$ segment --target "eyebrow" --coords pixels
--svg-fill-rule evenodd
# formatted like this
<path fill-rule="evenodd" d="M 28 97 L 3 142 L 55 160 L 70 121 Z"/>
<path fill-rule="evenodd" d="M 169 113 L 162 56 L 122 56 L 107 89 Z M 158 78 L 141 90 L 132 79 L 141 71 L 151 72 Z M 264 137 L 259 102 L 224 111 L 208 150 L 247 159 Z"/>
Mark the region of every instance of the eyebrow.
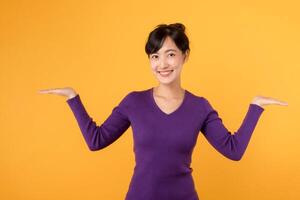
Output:
<path fill-rule="evenodd" d="M 164 52 L 166 53 L 170 51 L 177 51 L 174 49 L 169 49 Z"/>
<path fill-rule="evenodd" d="M 176 49 L 168 49 L 164 51 L 166 52 L 165 53 L 172 51 L 178 52 L 177 51 Z M 156 53 L 151 53 L 154 54 L 158 54 Z"/>

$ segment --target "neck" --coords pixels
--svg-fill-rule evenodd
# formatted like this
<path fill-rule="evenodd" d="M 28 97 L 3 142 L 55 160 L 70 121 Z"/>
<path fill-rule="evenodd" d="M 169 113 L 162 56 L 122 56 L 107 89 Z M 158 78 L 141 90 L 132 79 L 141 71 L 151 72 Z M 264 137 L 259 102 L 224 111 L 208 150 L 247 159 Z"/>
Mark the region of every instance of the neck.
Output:
<path fill-rule="evenodd" d="M 156 96 L 160 96 L 165 98 L 167 99 L 182 98 L 182 95 L 183 97 L 185 90 L 179 85 L 181 84 L 169 84 L 167 85 L 163 84 L 159 84 L 159 85 L 153 88 L 154 89 L 154 93 Z"/>

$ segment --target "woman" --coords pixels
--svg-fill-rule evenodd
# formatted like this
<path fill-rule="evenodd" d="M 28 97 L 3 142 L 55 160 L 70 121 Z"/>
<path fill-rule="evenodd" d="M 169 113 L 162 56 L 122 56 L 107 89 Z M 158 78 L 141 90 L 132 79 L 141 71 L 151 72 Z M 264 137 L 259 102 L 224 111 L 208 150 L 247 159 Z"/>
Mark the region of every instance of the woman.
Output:
<path fill-rule="evenodd" d="M 113 110 L 109 117 L 98 127 L 86 111 L 77 92 L 69 87 L 43 90 L 39 92 L 66 96 L 68 104 L 72 110 L 87 144 L 91 151 L 103 149 L 115 141 L 131 126 L 133 131 L 135 159 L 136 163 L 131 181 L 126 196 L 126 200 L 198 200 L 199 198 L 194 186 L 192 175 L 193 170 L 190 166 L 192 153 L 200 130 L 209 142 L 216 150 L 229 159 L 237 161 L 241 159 L 246 149 L 253 131 L 261 114 L 264 110 L 263 106 L 272 104 L 287 105 L 287 103 L 270 97 L 257 96 L 253 98 L 243 122 L 238 131 L 233 134 L 227 130 L 217 112 L 206 98 L 196 95 L 181 87 L 181 72 L 183 65 L 187 60 L 190 51 L 189 46 L 189 41 L 185 33 L 184 24 L 176 23 L 167 25 L 163 24 L 159 25 L 149 34 L 145 49 L 151 64 L 152 72 L 159 82 L 158 86 L 144 90 L 129 92 Z"/>

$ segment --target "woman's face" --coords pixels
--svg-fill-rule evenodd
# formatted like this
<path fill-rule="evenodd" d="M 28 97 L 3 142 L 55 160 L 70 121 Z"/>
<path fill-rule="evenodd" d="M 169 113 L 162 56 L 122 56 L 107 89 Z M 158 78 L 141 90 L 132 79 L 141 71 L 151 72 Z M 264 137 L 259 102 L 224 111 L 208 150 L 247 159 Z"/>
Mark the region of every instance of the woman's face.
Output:
<path fill-rule="evenodd" d="M 154 75 L 158 80 L 160 83 L 165 84 L 169 84 L 175 81 L 179 81 L 182 68 L 183 65 L 187 59 L 187 54 L 183 54 L 181 50 L 177 48 L 177 47 L 174 41 L 168 36 L 167 36 L 164 42 L 162 47 L 156 53 L 150 54 L 150 58 L 149 56 L 151 68 Z"/>

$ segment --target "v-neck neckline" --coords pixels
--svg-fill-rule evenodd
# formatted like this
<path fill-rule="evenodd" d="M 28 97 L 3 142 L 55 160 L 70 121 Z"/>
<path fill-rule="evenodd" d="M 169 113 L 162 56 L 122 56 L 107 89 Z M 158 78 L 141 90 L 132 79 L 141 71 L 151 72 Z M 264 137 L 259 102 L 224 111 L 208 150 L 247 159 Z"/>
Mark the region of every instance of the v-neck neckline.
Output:
<path fill-rule="evenodd" d="M 181 103 L 176 109 L 177 110 L 172 111 L 171 113 L 167 113 L 162 110 L 158 105 L 155 100 L 154 95 L 154 87 L 153 87 L 151 88 L 150 88 L 148 93 L 149 93 L 151 101 L 156 110 L 163 115 L 167 117 L 169 117 L 175 114 L 180 111 L 185 104 L 185 103 L 187 100 L 188 91 L 185 89 L 184 95 L 183 99 Z"/>

